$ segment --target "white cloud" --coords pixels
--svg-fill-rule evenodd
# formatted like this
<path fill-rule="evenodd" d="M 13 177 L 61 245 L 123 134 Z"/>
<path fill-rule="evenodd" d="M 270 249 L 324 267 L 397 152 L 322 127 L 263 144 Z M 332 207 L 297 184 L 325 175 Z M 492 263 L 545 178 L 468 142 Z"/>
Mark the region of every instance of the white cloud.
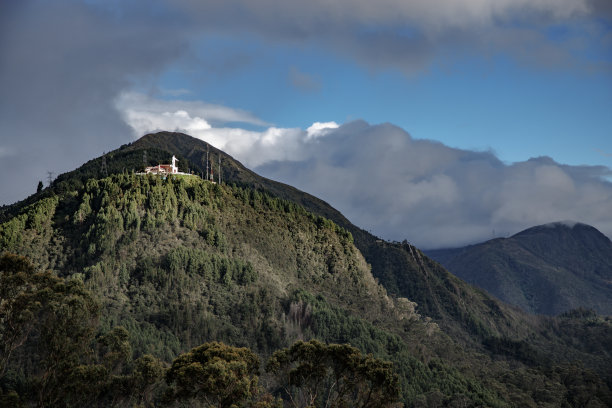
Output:
<path fill-rule="evenodd" d="M 167 112 L 173 113 L 179 111 L 187 112 L 193 118 L 203 118 L 207 123 L 211 123 L 217 126 L 229 123 L 240 123 L 266 127 L 267 123 L 248 112 L 241 110 L 227 107 L 220 105 L 206 103 L 201 101 L 167 100 L 158 99 L 142 93 L 136 92 L 122 92 L 116 100 L 115 104 L 118 110 L 123 113 L 130 112 L 137 112 L 139 116 L 153 116 L 163 114 Z M 126 121 L 131 124 L 131 119 L 126 118 Z"/>
<path fill-rule="evenodd" d="M 287 160 L 292 161 L 304 159 L 305 147 L 304 142 L 306 133 L 302 130 L 297 128 L 281 128 L 271 127 L 263 131 L 253 131 L 237 128 L 212 128 L 192 135 L 208 142 L 240 160 L 247 166 L 252 168 L 270 162 L 281 160 Z"/>
<path fill-rule="evenodd" d="M 612 183 L 605 181 L 612 171 L 604 166 L 564 166 L 548 158 L 539 158 L 508 165 L 503 163 L 490 152 L 478 152 L 456 149 L 430 140 L 416 140 L 403 130 L 391 125 L 370 125 L 364 122 L 353 122 L 341 126 L 313 144 L 303 160 L 268 163 L 255 169 L 262 175 L 292 185 L 326 200 L 356 224 L 386 239 L 408 240 L 423 248 L 457 246 L 489 239 L 495 229 L 497 236 L 505 236 L 535 225 L 569 219 L 590 224 L 612 237 L 612 222 L 608 214 L 612 205 Z"/>
<path fill-rule="evenodd" d="M 178 110 L 174 112 L 164 112 L 158 113 L 147 111 L 142 111 L 134 109 L 125 109 L 123 113 L 125 120 L 132 128 L 135 134 L 141 136 L 148 132 L 164 130 L 180 131 L 191 134 L 203 131 L 211 128 L 210 124 L 205 120 L 197 116 L 192 118 L 189 113 L 183 110 Z"/>
<path fill-rule="evenodd" d="M 324 136 L 339 125 L 335 122 L 316 122 L 307 129 L 270 127 L 260 130 L 247 130 L 242 128 L 225 126 L 215 127 L 210 123 L 233 123 L 238 122 L 261 125 L 266 123 L 250 113 L 222 106 L 209 104 L 198 101 L 161 100 L 139 93 L 131 92 L 122 94 L 116 102 L 116 106 L 126 123 L 132 128 L 134 137 L 138 138 L 147 133 L 162 130 L 183 132 L 203 140 L 237 158 L 250 168 L 274 161 L 296 161 L 306 158 L 310 143 L 314 139 Z"/>
<path fill-rule="evenodd" d="M 333 121 L 329 122 L 314 122 L 311 126 L 307 128 L 307 138 L 316 138 L 327 135 L 330 131 L 339 127 L 337 123 Z"/>

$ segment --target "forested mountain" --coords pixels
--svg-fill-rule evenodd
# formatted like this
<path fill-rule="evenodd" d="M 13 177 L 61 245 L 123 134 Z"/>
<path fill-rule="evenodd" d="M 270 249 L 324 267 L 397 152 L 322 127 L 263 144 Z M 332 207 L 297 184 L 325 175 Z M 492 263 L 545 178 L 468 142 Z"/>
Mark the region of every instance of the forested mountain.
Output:
<path fill-rule="evenodd" d="M 456 249 L 427 251 L 428 255 L 439 261 L 454 274 L 509 303 L 520 307 L 528 312 L 554 315 L 581 307 L 593 309 L 601 314 L 612 315 L 612 242 L 594 227 L 580 223 L 558 222 L 530 228 L 506 239 L 494 239 L 481 244 Z"/>
<path fill-rule="evenodd" d="M 174 132 L 149 135 L 59 177 L 52 186 L 15 205 L 3 208 L 0 218 L 0 268 L 2 283 L 0 383 L 3 403 L 46 406 L 157 406 L 210 401 L 212 389 L 225 390 L 231 386 L 215 382 L 230 370 L 244 397 L 239 406 L 271 406 L 307 393 L 308 380 L 281 386 L 285 368 L 305 369 L 298 364 L 305 355 L 322 356 L 321 367 L 345 367 L 351 375 L 345 398 L 361 398 L 364 389 L 392 390 L 396 375 L 399 401 L 408 406 L 600 406 L 611 405 L 612 322 L 588 311 L 577 311 L 555 318 L 530 316 L 509 307 L 455 277 L 410 244 L 383 242 L 354 226 L 326 203 L 291 187 L 259 177 L 222 152 L 210 147 L 210 162 L 221 163 L 223 184 L 212 183 L 195 176 L 158 177 L 132 174 L 147 165 L 167 162 L 174 153 L 184 171 L 202 172 L 207 146 L 201 141 Z M 199 378 L 211 387 L 193 391 Z M 329 343 L 298 343 L 294 341 L 313 339 Z M 209 361 L 226 361 L 223 371 Z M 343 348 L 332 343 L 349 343 L 358 349 Z M 380 406 L 371 401 L 360 406 Z"/>

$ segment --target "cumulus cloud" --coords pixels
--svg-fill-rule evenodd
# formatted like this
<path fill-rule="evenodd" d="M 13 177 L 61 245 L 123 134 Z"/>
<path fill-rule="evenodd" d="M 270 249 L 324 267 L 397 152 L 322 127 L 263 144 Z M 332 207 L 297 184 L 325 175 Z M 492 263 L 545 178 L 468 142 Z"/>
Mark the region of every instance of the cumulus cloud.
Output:
<path fill-rule="evenodd" d="M 316 122 L 306 129 L 307 137 L 309 139 L 321 137 L 327 135 L 331 131 L 339 127 L 337 123 L 333 121 L 329 122 Z"/>
<path fill-rule="evenodd" d="M 408 240 L 423 248 L 435 248 L 462 245 L 490 239 L 493 233 L 504 236 L 538 224 L 570 219 L 593 225 L 612 237 L 612 222 L 608 214 L 612 205 L 612 183 L 606 180 L 612 173 L 609 168 L 602 166 L 571 166 L 559 164 L 546 156 L 508 165 L 502 162 L 490 151 L 478 152 L 451 148 L 435 141 L 414 139 L 401 128 L 387 124 L 373 126 L 360 121 L 345 124 L 333 130 L 324 138 L 311 145 L 305 158 L 297 161 L 276 161 L 261 165 L 255 169 L 265 176 L 290 184 L 324 199 L 344 213 L 352 222 L 387 239 Z"/>
<path fill-rule="evenodd" d="M 241 158 L 244 164 L 250 167 L 255 167 L 268 162 L 289 160 L 293 161 L 303 159 L 307 153 L 309 140 L 322 137 L 339 125 L 334 122 L 316 122 L 306 130 L 295 128 L 282 128 L 270 126 L 250 113 L 218 105 L 213 105 L 198 101 L 163 100 L 135 92 L 123 93 L 117 100 L 116 105 L 124 120 L 133 129 L 133 137 L 137 138 L 146 133 L 162 130 L 181 131 L 206 141 L 230 154 Z M 241 124 L 261 125 L 262 130 L 249 130 L 234 126 Z"/>

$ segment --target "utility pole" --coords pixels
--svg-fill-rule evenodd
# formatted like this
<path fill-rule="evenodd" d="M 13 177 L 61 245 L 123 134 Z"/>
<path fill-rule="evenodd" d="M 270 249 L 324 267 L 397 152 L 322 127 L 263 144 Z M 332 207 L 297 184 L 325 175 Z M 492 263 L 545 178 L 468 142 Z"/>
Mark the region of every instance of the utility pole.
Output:
<path fill-rule="evenodd" d="M 53 180 L 53 177 L 54 173 L 50 171 L 47 171 L 48 186 L 50 187 Z"/>

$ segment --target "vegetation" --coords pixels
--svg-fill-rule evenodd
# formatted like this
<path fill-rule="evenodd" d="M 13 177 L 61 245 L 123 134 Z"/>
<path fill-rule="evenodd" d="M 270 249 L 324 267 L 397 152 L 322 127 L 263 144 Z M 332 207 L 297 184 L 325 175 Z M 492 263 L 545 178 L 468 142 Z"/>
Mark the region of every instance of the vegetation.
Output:
<path fill-rule="evenodd" d="M 80 280 L 65 280 L 46 273 L 34 273 L 32 266 L 26 258 L 6 253 L 0 257 L 3 288 L 1 325 L 3 345 L 2 363 L 0 404 L 8 406 L 30 405 L 59 407 L 82 406 L 130 406 L 134 403 L 146 405 L 173 405 L 180 402 L 189 401 L 215 407 L 257 406 L 261 408 L 282 406 L 282 398 L 276 399 L 258 384 L 259 358 L 251 349 L 234 347 L 217 342 L 205 343 L 177 357 L 168 368 L 153 356 L 145 355 L 133 362 L 128 331 L 119 325 L 106 333 L 95 336 L 99 309 Z M 325 406 L 384 406 L 398 399 L 397 377 L 393 372 L 391 364 L 368 356 L 362 356 L 358 350 L 347 345 L 324 345 L 316 341 L 308 343 L 298 342 L 290 349 L 304 358 L 303 347 L 315 347 L 314 354 L 324 356 L 308 375 L 311 382 L 292 384 L 297 393 L 311 393 L 314 383 L 320 392 L 335 396 L 334 402 Z M 277 373 L 277 377 L 271 376 L 275 384 L 283 384 L 286 366 L 296 360 L 286 349 L 275 352 L 268 364 L 268 372 Z M 323 383 L 330 371 L 341 384 Z M 281 395 L 294 406 L 311 406 L 316 398 L 306 405 L 298 404 L 288 395 Z M 21 369 L 7 374 L 8 361 L 12 370 Z M 38 350 L 38 355 L 31 355 L 31 350 Z M 302 361 L 301 374 L 307 365 Z M 25 321 L 22 315 L 30 315 Z"/>
<path fill-rule="evenodd" d="M 166 393 L 166 401 L 191 399 L 201 402 L 205 406 L 209 406 L 222 408 L 243 405 L 247 401 L 254 400 L 258 393 L 259 357 L 249 349 L 232 347 L 216 342 L 203 344 L 180 356 L 175 360 L 166 375 L 167 381 L 175 387 Z"/>
<path fill-rule="evenodd" d="M 35 198 L 5 209 L 0 227 L 0 249 L 20 256 L 6 254 L 2 277 L 14 291 L 2 293 L 3 316 L 1 331 L 8 352 L 0 385 L 7 405 L 126 406 L 199 405 L 275 406 L 327 401 L 341 406 L 367 400 L 366 393 L 396 395 L 404 406 L 580 406 L 583 402 L 600 407 L 612 403 L 609 388 L 611 321 L 581 310 L 558 318 L 533 318 L 505 306 L 454 277 L 407 243 L 375 243 L 368 247 L 368 258 L 378 260 L 370 267 L 357 247 L 365 242 L 363 233 L 307 210 L 295 200 L 282 199 L 244 184 L 219 186 L 195 177 L 166 178 L 109 171 L 110 176 L 82 179 L 65 176 L 63 187 L 46 188 Z M 307 376 L 300 354 L 317 350 L 320 383 Z M 113 157 L 143 157 L 133 144 L 113 153 Z M 12 318 L 22 334 L 9 342 L 7 322 Z M 70 351 L 60 347 L 62 341 L 41 345 L 42 339 L 59 339 L 69 334 Z M 227 388 L 236 387 L 235 400 L 221 392 Z M 67 362 L 61 368 L 47 364 L 53 359 Z M 290 375 L 293 369 L 303 374 L 300 381 Z M 45 293 L 49 301 L 31 302 Z M 48 276 L 39 285 L 33 276 Z M 376 271 L 384 288 L 371 274 Z"/>
<path fill-rule="evenodd" d="M 279 387 L 283 396 L 291 402 L 291 406 L 298 407 L 320 406 L 329 407 L 349 407 L 362 408 L 389 407 L 399 399 L 399 382 L 391 363 L 375 359 L 371 355 L 363 356 L 359 350 L 347 344 L 324 344 L 315 340 L 307 342 L 299 341 L 288 348 L 275 352 L 268 362 L 267 371 L 276 374 L 279 378 Z"/>

